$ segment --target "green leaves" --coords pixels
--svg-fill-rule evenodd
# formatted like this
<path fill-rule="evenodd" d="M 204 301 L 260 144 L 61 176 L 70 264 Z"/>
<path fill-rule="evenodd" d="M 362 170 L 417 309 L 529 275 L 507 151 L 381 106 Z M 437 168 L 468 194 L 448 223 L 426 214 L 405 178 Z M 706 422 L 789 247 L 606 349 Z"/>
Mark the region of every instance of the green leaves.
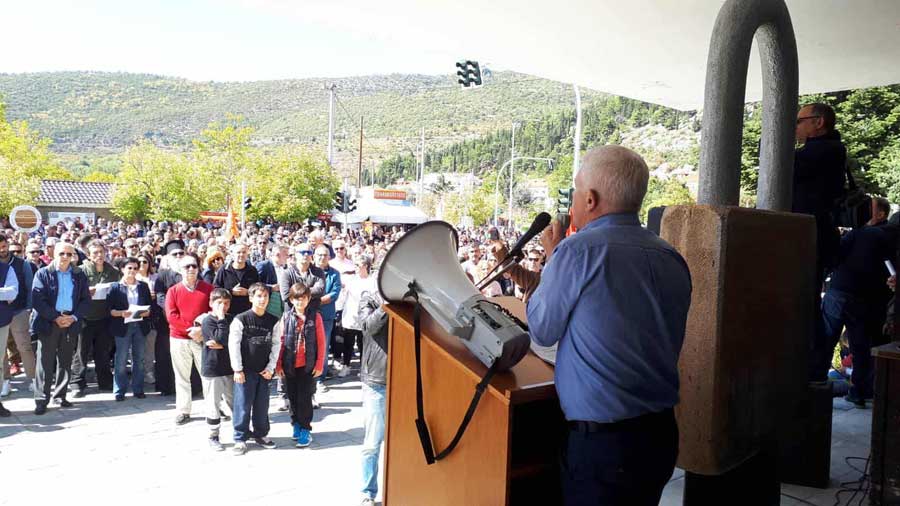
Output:
<path fill-rule="evenodd" d="M 246 181 L 248 194 L 253 197 L 253 205 L 247 214 L 248 219 L 271 217 L 283 221 L 299 221 L 331 208 L 331 196 L 340 184 L 323 159 L 304 151 L 285 148 L 267 151 L 249 145 L 253 130 L 238 117 L 232 117 L 229 124 L 211 124 L 193 144 L 194 151 L 183 153 L 166 151 L 146 141 L 130 148 L 123 156 L 123 167 L 117 178 L 118 186 L 113 198 L 113 212 L 127 219 L 196 219 L 202 211 L 226 210 L 229 196 L 237 212 L 239 206 L 241 181 Z"/>
<path fill-rule="evenodd" d="M 23 204 L 33 204 L 40 194 L 40 179 L 72 179 L 71 174 L 59 166 L 55 157 L 49 150 L 50 141 L 42 138 L 35 132 L 29 129 L 28 124 L 23 121 L 8 123 L 5 116 L 5 106 L 0 101 L 0 215 L 8 214 L 13 207 Z"/>

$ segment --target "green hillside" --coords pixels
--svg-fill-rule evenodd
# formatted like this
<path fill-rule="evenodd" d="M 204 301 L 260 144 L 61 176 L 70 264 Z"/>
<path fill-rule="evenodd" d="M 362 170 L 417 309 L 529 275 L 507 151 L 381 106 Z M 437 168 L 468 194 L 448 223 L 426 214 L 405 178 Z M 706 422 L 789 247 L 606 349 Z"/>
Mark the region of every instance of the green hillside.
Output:
<path fill-rule="evenodd" d="M 210 122 L 224 120 L 228 114 L 241 114 L 256 131 L 257 144 L 300 144 L 324 146 L 327 133 L 328 115 L 328 94 L 324 87 L 332 81 L 337 87 L 338 99 L 336 131 L 339 168 L 352 169 L 358 154 L 359 115 L 365 116 L 364 161 L 369 165 L 414 146 L 424 126 L 430 147 L 442 147 L 518 122 L 573 108 L 572 86 L 511 72 L 495 72 L 480 89 L 459 89 L 451 76 L 388 75 L 330 79 L 307 79 L 253 82 L 197 82 L 155 75 L 95 72 L 62 72 L 25 74 L 0 74 L 0 99 L 6 103 L 9 120 L 27 120 L 32 128 L 53 141 L 52 148 L 56 153 L 80 155 L 118 152 L 141 139 L 149 139 L 159 146 L 186 147 Z M 587 104 L 604 95 L 588 91 L 583 95 Z"/>

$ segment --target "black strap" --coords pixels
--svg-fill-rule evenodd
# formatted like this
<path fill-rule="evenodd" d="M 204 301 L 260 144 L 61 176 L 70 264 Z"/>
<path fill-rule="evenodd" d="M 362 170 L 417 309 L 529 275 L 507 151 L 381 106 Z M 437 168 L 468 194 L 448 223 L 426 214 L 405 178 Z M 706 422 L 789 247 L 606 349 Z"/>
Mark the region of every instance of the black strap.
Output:
<path fill-rule="evenodd" d="M 850 160 L 848 157 L 845 162 L 845 171 L 848 181 L 848 191 L 854 191 L 858 189 L 857 185 L 851 173 Z"/>
<path fill-rule="evenodd" d="M 421 368 L 421 305 L 413 283 L 409 283 L 409 290 L 403 298 L 410 297 L 415 298 L 414 315 L 414 344 L 416 364 L 416 392 L 417 418 L 415 422 L 427 464 L 430 465 L 448 456 L 457 446 L 474 414 L 481 397 L 489 384 L 493 376 L 496 372 L 499 361 L 495 360 L 476 387 L 475 392 L 461 423 L 454 437 L 448 446 L 436 455 L 435 454 L 429 431 L 425 420 Z"/>

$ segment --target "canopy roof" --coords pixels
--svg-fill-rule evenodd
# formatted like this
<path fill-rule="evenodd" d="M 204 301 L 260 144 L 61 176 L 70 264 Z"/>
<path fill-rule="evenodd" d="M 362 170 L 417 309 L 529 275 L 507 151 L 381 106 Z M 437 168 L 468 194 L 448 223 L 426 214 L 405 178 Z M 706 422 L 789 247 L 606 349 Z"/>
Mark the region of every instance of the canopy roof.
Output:
<path fill-rule="evenodd" d="M 370 199 L 359 198 L 357 206 L 357 210 L 347 214 L 346 223 L 358 223 L 369 221 L 380 224 L 419 224 L 428 220 L 427 215 L 416 207 L 404 205 L 393 205 L 377 199 Z M 331 220 L 340 224 L 345 222 L 343 213 L 335 211 Z"/>
<path fill-rule="evenodd" d="M 518 0 L 384 0 L 376 3 L 351 0 L 329 0 L 327 9 L 302 7 L 307 18 L 321 16 L 323 22 L 333 24 L 335 19 L 368 36 L 410 41 L 430 52 L 455 55 L 534 75 L 685 110 L 702 107 L 708 48 L 713 25 L 724 0 L 566 0 L 522 2 Z M 900 83 L 900 0 L 787 0 L 798 44 L 800 67 L 800 92 L 804 94 Z M 760 60 L 753 49 L 746 96 L 748 102 L 761 99 Z M 452 61 L 447 62 L 448 71 L 455 72 Z"/>

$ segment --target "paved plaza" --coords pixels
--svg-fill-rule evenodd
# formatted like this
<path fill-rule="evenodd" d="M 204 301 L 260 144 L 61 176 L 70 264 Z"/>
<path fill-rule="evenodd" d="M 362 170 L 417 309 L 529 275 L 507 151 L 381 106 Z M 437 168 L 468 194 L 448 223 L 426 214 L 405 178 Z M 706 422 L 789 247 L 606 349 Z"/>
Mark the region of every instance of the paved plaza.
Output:
<path fill-rule="evenodd" d="M 270 404 L 271 437 L 280 447 L 269 451 L 250 443 L 250 451 L 242 457 L 232 456 L 230 423 L 223 424 L 222 440 L 229 448 L 224 453 L 213 452 L 207 445 L 202 401 L 194 400 L 192 422 L 180 427 L 174 425 L 174 398 L 150 394 L 143 401 L 128 396 L 124 402 L 115 402 L 111 393 L 93 393 L 82 399 L 74 399 L 75 406 L 67 409 L 52 407 L 44 416 L 36 416 L 22 374 L 13 379 L 13 394 L 2 400 L 14 417 L 0 419 L 0 459 L 2 482 L 0 505 L 33 504 L 37 497 L 42 505 L 60 501 L 70 505 L 122 502 L 131 505 L 190 504 L 275 504 L 282 502 L 353 506 L 359 504 L 360 450 L 363 437 L 360 384 L 356 376 L 329 382 L 331 390 L 318 396 L 323 408 L 315 411 L 313 444 L 308 449 L 295 449 L 290 438 L 291 430 L 287 413 L 277 411 L 278 399 L 273 396 Z M 871 425 L 871 409 L 857 410 L 841 399 L 834 400 L 834 415 L 831 488 L 826 490 L 784 485 L 782 492 L 816 505 L 831 505 L 841 482 L 857 480 L 860 475 L 845 462 L 845 456 L 868 456 Z M 680 505 L 684 481 L 682 472 L 677 470 L 660 503 L 667 506 Z M 783 496 L 782 505 L 806 504 Z M 852 464 L 862 469 L 864 462 L 850 460 Z M 841 494 L 843 505 L 851 494 Z"/>
<path fill-rule="evenodd" d="M 270 405 L 271 437 L 280 447 L 269 451 L 251 443 L 245 456 L 232 456 L 230 449 L 233 442 L 230 422 L 223 423 L 221 440 L 227 447 L 225 452 L 213 452 L 208 446 L 202 399 L 194 399 L 191 422 L 182 426 L 175 426 L 174 396 L 164 397 L 150 392 L 144 400 L 127 396 L 125 402 L 115 402 L 112 393 L 90 393 L 83 399 L 73 399 L 73 408 L 51 407 L 44 416 L 33 415 L 34 406 L 21 374 L 13 379 L 13 394 L 2 401 L 14 416 L 0 419 L 0 461 L 2 485 L 0 504 L 50 504 L 59 501 L 69 505 L 122 503 L 132 505 L 199 504 L 213 505 L 246 504 L 280 504 L 358 505 L 360 500 L 360 450 L 364 433 L 362 426 L 361 387 L 357 376 L 329 381 L 330 391 L 317 397 L 323 406 L 314 413 L 312 446 L 305 449 L 294 449 L 288 413 L 276 411 L 280 401 L 273 395 Z"/>

